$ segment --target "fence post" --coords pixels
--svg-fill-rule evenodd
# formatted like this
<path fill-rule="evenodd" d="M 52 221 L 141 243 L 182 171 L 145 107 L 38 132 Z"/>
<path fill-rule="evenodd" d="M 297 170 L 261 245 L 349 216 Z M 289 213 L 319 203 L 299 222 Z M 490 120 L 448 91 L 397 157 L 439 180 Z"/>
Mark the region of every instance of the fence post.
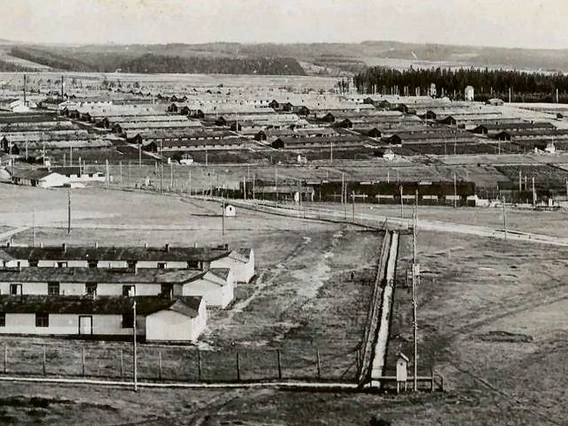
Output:
<path fill-rule="evenodd" d="M 240 367 L 240 356 L 238 351 L 236 354 L 236 363 L 237 377 L 237 381 L 239 381 L 241 380 Z"/>
<path fill-rule="evenodd" d="M 202 378 L 202 364 L 200 351 L 201 350 L 197 349 L 197 359 L 198 377 L 198 381 L 201 382 Z"/>
<path fill-rule="evenodd" d="M 85 349 L 83 345 L 82 348 L 82 376 L 85 376 Z"/>
<path fill-rule="evenodd" d="M 322 379 L 321 378 L 321 366 L 320 353 L 319 348 L 316 349 L 317 363 L 317 372 L 318 380 Z"/>
<path fill-rule="evenodd" d="M 42 360 L 43 374 L 46 375 L 46 348 L 44 344 L 43 349 L 43 358 Z"/>
<path fill-rule="evenodd" d="M 120 375 L 122 379 L 124 376 L 124 362 L 123 353 L 123 349 L 121 349 L 120 352 Z"/>
<path fill-rule="evenodd" d="M 281 354 L 280 349 L 277 349 L 277 353 L 278 371 L 278 377 L 281 381 L 282 377 L 282 373 L 281 360 Z"/>
<path fill-rule="evenodd" d="M 162 358 L 161 351 L 159 351 L 158 356 L 159 366 L 158 377 L 161 381 L 162 377 Z"/>
<path fill-rule="evenodd" d="M 6 345 L 5 343 L 4 348 L 4 373 L 7 373 L 8 354 L 8 352 L 7 343 Z"/>

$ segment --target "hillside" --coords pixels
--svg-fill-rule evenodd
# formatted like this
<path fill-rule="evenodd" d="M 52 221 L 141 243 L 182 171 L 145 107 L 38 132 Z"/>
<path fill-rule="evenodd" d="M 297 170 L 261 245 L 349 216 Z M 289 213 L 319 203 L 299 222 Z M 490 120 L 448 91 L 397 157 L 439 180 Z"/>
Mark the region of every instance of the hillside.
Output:
<path fill-rule="evenodd" d="M 254 44 L 226 43 L 185 44 L 181 43 L 146 45 L 34 45 L 14 43 L 8 53 L 12 56 L 58 70 L 102 72 L 113 72 L 117 70 L 137 72 L 258 74 L 265 75 L 338 75 L 348 73 L 359 73 L 369 66 L 384 66 L 398 69 L 443 67 L 450 68 L 467 68 L 471 67 L 553 72 L 568 72 L 568 50 L 541 50 L 431 44 L 404 43 L 391 41 L 366 41 L 361 43 L 305 43 L 283 44 L 266 43 Z"/>
<path fill-rule="evenodd" d="M 117 71 L 135 73 L 189 73 L 212 74 L 248 74 L 271 75 L 305 75 L 304 70 L 296 59 L 281 57 L 231 57 L 227 55 L 196 55 L 190 50 L 183 51 L 168 49 L 161 50 L 153 49 L 145 52 L 141 49 L 113 51 L 112 47 L 95 50 L 86 48 L 14 47 L 10 52 L 11 56 L 60 70 L 82 72 L 113 72 Z"/>

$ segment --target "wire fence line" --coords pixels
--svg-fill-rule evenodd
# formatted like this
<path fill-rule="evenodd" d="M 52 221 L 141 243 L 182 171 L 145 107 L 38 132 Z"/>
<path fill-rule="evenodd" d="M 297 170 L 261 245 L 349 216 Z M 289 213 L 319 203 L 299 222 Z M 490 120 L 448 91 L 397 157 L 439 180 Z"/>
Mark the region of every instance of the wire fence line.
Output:
<path fill-rule="evenodd" d="M 288 349 L 256 349 L 213 351 L 181 346 L 153 346 L 139 345 L 136 354 L 138 380 L 198 383 L 228 383 L 233 382 L 287 380 L 301 380 L 319 382 L 355 382 L 357 373 L 359 358 L 358 351 L 347 351 L 338 354 L 336 349 L 303 348 L 299 351 Z M 132 380 L 133 376 L 134 353 L 130 345 L 102 344 L 95 345 L 65 344 L 60 345 L 36 343 L 21 345 L 0 345 L 0 373 L 4 375 L 78 377 Z"/>

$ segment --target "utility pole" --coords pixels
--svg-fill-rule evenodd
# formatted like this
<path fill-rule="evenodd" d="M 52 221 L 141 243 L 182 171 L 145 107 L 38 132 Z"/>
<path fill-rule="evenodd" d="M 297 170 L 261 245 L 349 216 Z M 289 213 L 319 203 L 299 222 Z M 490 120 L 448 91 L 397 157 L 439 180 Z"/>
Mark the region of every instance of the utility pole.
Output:
<path fill-rule="evenodd" d="M 106 176 L 106 180 L 105 178 L 106 183 L 106 187 L 108 188 L 110 181 L 109 163 L 108 159 L 105 160 Z"/>
<path fill-rule="evenodd" d="M 454 192 L 454 208 L 457 208 L 457 179 L 455 171 L 453 176 Z"/>
<path fill-rule="evenodd" d="M 506 201 L 504 196 L 503 195 L 502 202 L 503 215 L 504 233 L 504 237 L 506 241 L 507 239 L 507 232 L 508 234 L 507 227 L 506 206 Z"/>
<path fill-rule="evenodd" d="M 161 161 L 160 164 L 160 171 L 159 169 L 160 177 L 160 193 L 164 192 L 163 191 L 163 161 Z"/>
<path fill-rule="evenodd" d="M 352 222 L 355 222 L 355 193 L 356 192 L 352 191 Z"/>
<path fill-rule="evenodd" d="M 170 190 L 173 191 L 174 187 L 174 175 L 173 162 L 170 162 Z"/>
<path fill-rule="evenodd" d="M 222 236 L 226 235 L 225 234 L 225 201 L 223 197 L 222 208 Z"/>
<path fill-rule="evenodd" d="M 519 192 L 523 191 L 522 190 L 522 172 L 523 171 L 519 170 L 518 182 L 519 188 Z"/>
<path fill-rule="evenodd" d="M 330 143 L 330 164 L 334 163 L 333 162 L 333 139 Z"/>
<path fill-rule="evenodd" d="M 400 209 L 401 219 L 403 219 L 404 215 L 403 198 L 403 186 L 401 185 L 399 186 L 400 194 Z"/>
<path fill-rule="evenodd" d="M 33 247 L 37 246 L 36 245 L 36 234 L 35 217 L 35 205 L 32 210 L 32 218 L 33 236 Z"/>
<path fill-rule="evenodd" d="M 533 175 L 532 180 L 532 186 L 533 204 L 533 208 L 536 207 L 536 203 L 537 199 L 535 188 L 535 179 Z"/>
<path fill-rule="evenodd" d="M 71 197 L 70 190 L 68 190 L 68 230 L 67 228 L 68 235 L 71 231 Z M 35 227 L 34 228 L 35 230 Z"/>
<path fill-rule="evenodd" d="M 255 173 L 253 173 L 252 182 L 252 197 L 254 201 L 255 199 Z"/>
<path fill-rule="evenodd" d="M 189 196 L 193 195 L 192 194 L 192 187 L 191 189 L 192 181 L 192 175 L 191 170 L 189 170 L 188 177 L 188 188 Z"/>
<path fill-rule="evenodd" d="M 415 393 L 417 391 L 418 375 L 418 354 L 417 335 L 418 331 L 417 318 L 417 303 L 416 290 L 419 278 L 419 265 L 417 259 L 417 220 L 418 198 L 418 190 L 416 196 L 415 206 L 413 214 L 413 254 L 412 277 L 412 294 L 413 316 L 413 340 L 414 362 L 414 386 L 413 388 Z"/>
<path fill-rule="evenodd" d="M 341 195 L 341 204 L 345 204 L 344 203 L 345 185 L 344 172 L 342 172 L 342 178 Z"/>
<path fill-rule="evenodd" d="M 137 376 L 137 332 L 136 320 L 137 312 L 137 303 L 134 297 L 133 306 L 133 372 L 134 390 L 136 393 L 138 389 Z"/>
<path fill-rule="evenodd" d="M 138 146 L 138 162 L 139 168 L 141 168 L 142 162 L 142 144 L 141 142 Z"/>

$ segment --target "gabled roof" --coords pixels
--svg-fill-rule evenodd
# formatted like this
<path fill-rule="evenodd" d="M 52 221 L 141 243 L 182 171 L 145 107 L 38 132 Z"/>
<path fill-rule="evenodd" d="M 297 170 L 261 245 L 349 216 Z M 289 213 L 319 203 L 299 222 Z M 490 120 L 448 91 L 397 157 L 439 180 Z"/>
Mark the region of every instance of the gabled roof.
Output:
<path fill-rule="evenodd" d="M 183 299 L 178 299 L 166 309 L 178 313 L 191 318 L 196 318 L 199 314 L 199 308 L 202 302 L 201 297 L 193 297 L 189 298 L 187 297 Z"/>
<path fill-rule="evenodd" d="M 229 250 L 221 248 L 199 247 L 171 247 L 167 249 L 154 247 L 88 247 L 66 246 L 65 249 L 61 246 L 32 247 L 26 246 L 12 246 L 1 248 L 5 253 L 16 259 L 51 260 L 57 261 L 74 260 L 120 261 L 136 260 L 139 261 L 147 260 L 156 261 L 210 261 L 229 255 Z"/>
<path fill-rule="evenodd" d="M 11 176 L 15 178 L 21 179 L 32 180 L 40 180 L 45 178 L 51 175 L 57 175 L 63 177 L 63 176 L 51 171 L 39 169 L 33 170 L 21 170 L 15 169 L 11 171 Z"/>
<path fill-rule="evenodd" d="M 98 296 L 94 298 L 87 296 L 17 296 L 1 295 L 0 300 L 0 312 L 7 313 L 33 313 L 60 314 L 83 314 L 116 315 L 129 314 L 133 312 L 133 300 L 137 301 L 137 315 L 146 316 L 164 310 L 171 310 L 192 317 L 196 317 L 203 298 L 196 296 L 185 296 L 172 299 L 160 296 L 139 296 L 135 297 L 117 296 Z"/>
<path fill-rule="evenodd" d="M 204 273 L 200 270 L 188 269 L 170 269 L 138 268 L 136 272 L 126 269 L 66 267 L 68 268 L 46 267 L 27 267 L 22 269 L 14 268 L 0 268 L 0 282 L 51 282 L 74 283 L 89 283 L 93 282 L 100 283 L 121 284 L 138 283 L 181 284 L 190 281 Z"/>

